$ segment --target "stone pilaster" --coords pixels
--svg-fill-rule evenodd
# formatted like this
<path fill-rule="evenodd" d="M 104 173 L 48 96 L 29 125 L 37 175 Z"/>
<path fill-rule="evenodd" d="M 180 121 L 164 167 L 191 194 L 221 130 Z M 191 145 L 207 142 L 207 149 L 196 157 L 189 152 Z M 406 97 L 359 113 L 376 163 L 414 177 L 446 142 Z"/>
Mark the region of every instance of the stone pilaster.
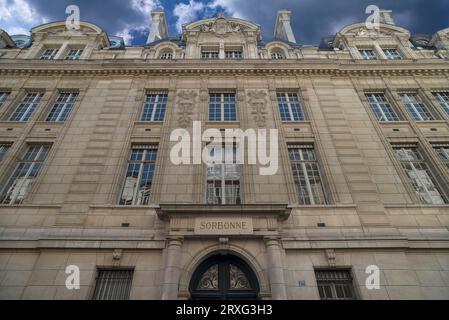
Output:
<path fill-rule="evenodd" d="M 282 247 L 280 237 L 265 237 L 264 240 L 266 245 L 267 253 L 267 266 L 271 289 L 272 297 L 273 300 L 286 300 L 287 298 L 286 285 L 284 275 L 284 271 L 282 265 L 283 258 L 282 257 Z"/>
<path fill-rule="evenodd" d="M 178 290 L 179 282 L 181 271 L 181 267 L 179 264 L 181 255 L 181 251 L 183 243 L 183 237 L 172 237 L 167 239 L 167 245 L 164 253 L 165 257 L 163 276 L 162 289 L 162 300 L 176 300 L 178 297 Z"/>

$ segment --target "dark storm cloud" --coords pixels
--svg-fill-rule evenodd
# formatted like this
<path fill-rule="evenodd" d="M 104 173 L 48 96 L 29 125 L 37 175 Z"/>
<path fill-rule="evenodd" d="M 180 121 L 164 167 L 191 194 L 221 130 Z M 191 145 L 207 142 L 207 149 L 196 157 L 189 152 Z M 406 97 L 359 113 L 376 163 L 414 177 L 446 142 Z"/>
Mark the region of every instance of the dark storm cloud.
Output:
<path fill-rule="evenodd" d="M 277 9 L 284 8 L 293 11 L 292 24 L 298 43 L 305 44 L 318 44 L 323 36 L 334 34 L 344 26 L 352 23 L 361 22 L 366 19 L 365 8 L 372 3 L 382 8 L 393 10 L 397 25 L 405 27 L 415 33 L 421 33 L 432 34 L 449 26 L 449 0 L 443 0 L 316 0 L 220 0 L 219 2 L 227 12 L 233 12 L 261 25 L 265 37 L 272 37 Z M 144 4 L 158 3 L 158 0 L 110 0 L 106 1 L 94 0 L 25 0 L 36 9 L 37 13 L 51 20 L 65 20 L 65 7 L 70 4 L 75 4 L 80 7 L 82 20 L 93 22 L 101 27 L 111 35 L 121 32 L 127 28 L 149 28 L 148 14 L 131 6 L 132 1 Z M 176 26 L 177 18 L 173 14 L 174 7 L 178 2 L 188 3 L 192 1 L 209 4 L 214 0 L 160 0 L 168 15 L 171 35 L 176 34 Z M 145 36 L 134 38 L 133 44 L 141 44 Z M 0 28 L 4 27 L 1 18 L 0 12 Z M 197 13 L 200 18 L 206 11 Z M 10 2 L 15 0 L 0 0 L 0 2 Z"/>

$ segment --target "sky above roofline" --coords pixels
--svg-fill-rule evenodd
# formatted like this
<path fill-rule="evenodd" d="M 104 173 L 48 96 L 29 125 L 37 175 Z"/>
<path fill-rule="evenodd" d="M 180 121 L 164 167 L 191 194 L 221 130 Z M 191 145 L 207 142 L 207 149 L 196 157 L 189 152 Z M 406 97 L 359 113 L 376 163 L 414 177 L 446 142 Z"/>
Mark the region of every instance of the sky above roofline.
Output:
<path fill-rule="evenodd" d="M 228 16 L 248 20 L 261 25 L 263 37 L 268 39 L 273 37 L 276 13 L 280 9 L 292 10 L 292 27 L 298 43 L 304 45 L 318 45 L 322 37 L 335 34 L 347 25 L 364 21 L 368 16 L 365 12 L 366 7 L 373 4 L 381 8 L 393 10 L 393 14 L 396 24 L 409 30 L 415 34 L 433 34 L 449 26 L 449 1 L 444 0 L 305 0 L 181 0 L 59 0 L 0 0 L 0 29 L 4 29 L 10 34 L 29 34 L 30 29 L 48 22 L 65 20 L 67 16 L 65 12 L 68 5 L 78 5 L 81 12 L 81 20 L 91 22 L 101 27 L 111 36 L 115 35 L 123 37 L 128 45 L 142 45 L 146 42 L 151 22 L 151 11 L 157 8 L 163 8 L 167 16 L 171 37 L 180 34 L 184 24 L 194 21 L 215 16 L 221 12 Z"/>

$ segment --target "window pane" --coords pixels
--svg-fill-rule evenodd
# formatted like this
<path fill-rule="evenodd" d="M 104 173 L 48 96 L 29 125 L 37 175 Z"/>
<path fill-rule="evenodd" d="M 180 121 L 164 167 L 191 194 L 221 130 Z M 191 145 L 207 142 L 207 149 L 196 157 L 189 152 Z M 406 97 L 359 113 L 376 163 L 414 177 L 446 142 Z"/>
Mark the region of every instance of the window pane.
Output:
<path fill-rule="evenodd" d="M 119 201 L 120 205 L 148 205 L 150 201 L 152 183 L 154 175 L 157 156 L 157 148 L 150 145 L 132 149 L 127 169 L 123 190 Z"/>
<path fill-rule="evenodd" d="M 0 161 L 2 161 L 6 155 L 9 150 L 11 146 L 11 144 L 0 144 Z"/>
<path fill-rule="evenodd" d="M 16 170 L 13 172 L 5 187 L 2 191 L 1 202 L 3 204 L 21 204 L 25 198 L 32 184 L 39 173 L 44 161 L 46 160 L 50 147 L 47 145 L 35 145 L 29 147 L 29 148 L 17 166 Z"/>
<path fill-rule="evenodd" d="M 434 93 L 435 98 L 436 98 L 445 112 L 449 115 L 449 92 L 442 92 L 440 93 Z"/>
<path fill-rule="evenodd" d="M 51 122 L 62 122 L 66 120 L 70 114 L 76 101 L 78 94 L 76 93 L 61 93 L 59 97 L 53 107 L 46 121 Z"/>
<path fill-rule="evenodd" d="M 402 58 L 402 57 L 398 51 L 397 49 L 384 49 L 383 51 L 388 60 L 401 60 Z"/>
<path fill-rule="evenodd" d="M 404 94 L 400 94 L 401 99 L 407 110 L 412 117 L 417 121 L 426 121 L 433 120 L 433 118 L 430 113 L 420 99 L 417 94 L 409 93 L 402 93 Z"/>
<path fill-rule="evenodd" d="M 43 96 L 43 93 L 29 93 L 31 94 L 27 94 L 27 95 L 22 103 L 16 110 L 13 114 L 10 119 L 12 121 L 17 121 L 21 122 L 28 121 L 32 116 L 40 102 Z"/>
<path fill-rule="evenodd" d="M 67 54 L 65 58 L 67 60 L 79 60 L 84 50 L 80 49 L 70 49 Z"/>
<path fill-rule="evenodd" d="M 363 59 L 368 60 L 377 60 L 377 56 L 374 50 L 368 49 L 361 49 L 363 50 L 359 50 L 360 54 L 361 54 Z"/>
<path fill-rule="evenodd" d="M 299 98 L 296 93 L 278 93 L 277 95 L 281 118 L 282 121 L 302 121 L 305 119 L 302 107 L 300 103 Z"/>
<path fill-rule="evenodd" d="M 307 205 L 317 205 L 326 203 L 325 195 L 318 164 L 316 160 L 315 151 L 311 148 L 303 148 L 289 147 L 289 151 L 293 174 L 294 180 L 297 188 L 300 204 Z"/>
<path fill-rule="evenodd" d="M 146 102 L 144 105 L 141 118 L 141 121 L 153 121 L 159 122 L 164 121 L 165 117 L 166 110 L 168 98 L 168 94 L 151 93 L 153 94 L 147 94 L 146 98 Z"/>
<path fill-rule="evenodd" d="M 241 192 L 240 188 L 241 172 L 241 166 L 239 163 L 239 153 L 237 145 L 235 144 L 231 147 L 224 144 L 221 147 L 209 145 L 209 154 L 215 157 L 221 163 L 215 164 L 209 164 L 207 167 L 207 175 L 206 200 L 208 204 L 225 204 L 230 205 L 241 204 Z"/>
<path fill-rule="evenodd" d="M 8 98 L 9 94 L 8 92 L 0 92 L 0 110 L 7 98 Z"/>
<path fill-rule="evenodd" d="M 366 95 L 367 99 L 369 103 L 371 110 L 378 120 L 382 122 L 395 121 L 399 121 L 399 118 L 391 106 L 388 102 L 384 94 L 382 93 L 370 93 Z"/>
<path fill-rule="evenodd" d="M 444 195 L 438 185 L 431 170 L 429 168 L 427 164 L 423 159 L 416 148 L 410 147 L 412 148 L 394 148 L 398 159 L 401 163 L 417 194 L 421 202 L 427 204 L 445 204 L 446 200 Z"/>
<path fill-rule="evenodd" d="M 129 300 L 133 277 L 133 270 L 99 270 L 98 275 L 96 280 L 96 284 L 92 300 Z"/>
<path fill-rule="evenodd" d="M 447 146 L 435 147 L 435 149 L 440 159 L 443 163 L 448 171 L 449 171 L 449 145 Z"/>
<path fill-rule="evenodd" d="M 356 298 L 354 292 L 353 281 L 350 270 L 321 270 L 315 272 L 318 286 L 319 293 L 322 300 L 352 300 Z"/>
<path fill-rule="evenodd" d="M 58 49 L 46 49 L 42 54 L 40 59 L 43 60 L 53 60 L 57 54 L 58 53 Z"/>
<path fill-rule="evenodd" d="M 236 98 L 235 93 L 210 93 L 209 112 L 209 121 L 237 121 L 237 109 Z"/>

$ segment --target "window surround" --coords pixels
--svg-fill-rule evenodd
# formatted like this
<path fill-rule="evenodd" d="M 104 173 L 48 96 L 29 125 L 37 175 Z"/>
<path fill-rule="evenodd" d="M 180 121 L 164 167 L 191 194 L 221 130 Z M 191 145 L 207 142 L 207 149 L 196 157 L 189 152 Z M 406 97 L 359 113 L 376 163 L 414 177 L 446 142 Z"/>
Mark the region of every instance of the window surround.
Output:
<path fill-rule="evenodd" d="M 226 123 L 239 121 L 238 106 L 237 94 L 235 90 L 209 90 L 208 109 L 208 122 L 213 123 L 217 123 L 222 122 Z"/>
<path fill-rule="evenodd" d="M 201 47 L 201 54 L 200 58 L 203 60 L 219 60 L 220 58 L 220 49 L 217 45 L 217 47 L 208 47 L 204 46 L 206 47 Z"/>
<path fill-rule="evenodd" d="M 429 104 L 424 101 L 421 94 L 419 90 L 398 90 L 397 93 L 399 101 L 402 105 L 404 109 L 406 114 L 414 121 L 419 122 L 425 122 L 434 121 L 438 120 L 433 111 L 430 107 Z"/>
<path fill-rule="evenodd" d="M 7 176 L 3 187 L 0 191 L 0 204 L 9 205 L 20 205 L 29 196 L 31 188 L 33 187 L 42 171 L 42 167 L 44 166 L 52 147 L 52 143 L 28 143 L 25 149 L 22 151 L 20 159 L 17 160 L 12 171 Z M 21 181 L 21 184 L 18 188 L 18 193 L 16 188 Z M 29 164 L 28 168 L 25 164 Z"/>
<path fill-rule="evenodd" d="M 141 144 L 133 144 L 128 151 L 128 155 L 121 185 L 120 194 L 118 200 L 118 206 L 149 206 L 153 193 L 155 174 L 158 169 L 156 165 L 157 163 L 159 152 L 159 143 L 143 143 Z M 141 186 L 143 181 L 146 183 L 144 187 Z"/>
<path fill-rule="evenodd" d="M 78 90 L 74 89 L 60 89 L 57 93 L 52 100 L 51 108 L 45 114 L 45 118 L 41 120 L 43 120 L 47 123 L 61 123 L 65 122 L 69 120 L 75 109 L 75 105 L 79 102 L 79 98 L 80 94 Z"/>
<path fill-rule="evenodd" d="M 82 59 L 85 52 L 85 48 L 84 47 L 80 47 L 70 46 L 69 47 L 68 46 L 63 54 L 63 58 L 64 60 L 75 61 L 80 60 Z"/>
<path fill-rule="evenodd" d="M 402 115 L 392 102 L 392 100 L 387 92 L 383 90 L 369 90 L 363 92 L 363 99 L 367 104 L 370 112 L 376 119 L 379 123 L 398 122 L 402 121 Z M 373 101 L 369 101 L 371 97 Z M 382 105 L 384 106 L 382 109 Z M 380 99 L 383 98 L 383 100 Z"/>
<path fill-rule="evenodd" d="M 375 61 L 381 59 L 379 58 L 379 54 L 376 49 L 377 48 L 371 47 L 357 47 L 357 50 L 359 54 L 361 59 L 367 61 Z"/>
<path fill-rule="evenodd" d="M 305 110 L 304 102 L 300 94 L 294 90 L 282 89 L 276 90 L 276 95 L 278 111 L 280 116 L 281 122 L 287 123 L 302 122 L 307 121 L 307 118 Z M 281 99 L 283 103 L 281 104 Z"/>
<path fill-rule="evenodd" d="M 387 61 L 388 60 L 393 61 L 397 61 L 404 60 L 404 55 L 397 47 L 391 46 L 382 46 L 381 48 L 384 55 Z M 391 54 L 387 53 L 390 51 L 394 51 L 397 53 L 395 54 Z M 395 57 L 397 57 L 400 59 L 395 59 Z"/>
<path fill-rule="evenodd" d="M 38 58 L 40 60 L 47 60 L 47 61 L 51 60 L 55 60 L 55 59 L 60 52 L 61 48 L 62 47 L 58 46 L 54 45 L 56 46 L 44 46 L 40 52 Z"/>
<path fill-rule="evenodd" d="M 33 89 L 27 89 L 24 93 L 20 95 L 17 100 L 14 104 L 14 108 L 10 108 L 9 112 L 3 117 L 11 122 L 27 122 L 33 120 L 37 113 L 40 106 L 44 99 L 45 94 L 45 90 Z M 20 117 L 20 108 L 24 108 L 23 113 Z M 34 94 L 34 98 L 32 97 Z"/>
<path fill-rule="evenodd" d="M 419 143 L 390 143 L 393 152 L 393 156 L 398 165 L 399 170 L 401 170 L 401 174 L 404 178 L 404 184 L 410 187 L 410 191 L 416 198 L 418 202 L 423 205 L 445 205 L 449 204 L 449 199 L 447 195 L 447 190 L 444 189 L 439 176 L 437 174 L 435 163 L 423 151 Z M 443 203 L 433 203 L 424 201 L 418 193 L 417 187 L 426 182 L 422 178 L 424 177 L 425 179 L 429 178 L 431 183 L 430 187 L 436 190 Z M 407 150 L 412 149 L 417 157 L 416 159 L 407 154 L 407 160 L 404 153 L 404 159 L 401 160 L 397 151 L 402 149 Z M 432 197 L 431 190 L 422 187 L 426 195 Z M 416 180 L 412 180 L 410 174 L 414 174 Z M 423 176 L 423 171 L 427 173 L 427 178 Z M 410 168 L 410 172 L 406 169 L 406 165 Z"/>
<path fill-rule="evenodd" d="M 287 58 L 287 56 L 284 50 L 280 48 L 275 48 L 271 50 L 270 51 L 270 59 L 273 60 L 286 60 Z"/>
<path fill-rule="evenodd" d="M 223 163 L 219 164 L 206 164 L 205 167 L 206 172 L 205 177 L 205 203 L 208 205 L 241 205 L 243 200 L 242 190 L 243 192 L 243 166 L 240 162 L 240 155 L 239 144 L 234 140 L 231 153 L 228 145 L 226 143 L 222 143 L 221 150 L 222 162 L 229 161 L 229 153 L 232 157 L 232 164 Z M 217 196 L 215 193 L 218 187 L 221 192 L 218 198 L 220 203 L 217 203 Z M 205 145 L 211 154 L 213 149 L 217 150 L 211 145 Z M 234 201 L 228 201 L 231 196 L 237 191 Z M 218 180 L 213 178 L 214 174 L 217 174 L 217 170 L 219 174 Z M 231 195 L 226 192 L 231 190 Z M 213 191 L 214 195 L 209 193 Z M 234 178 L 238 175 L 238 179 Z"/>
<path fill-rule="evenodd" d="M 139 117 L 138 122 L 145 123 L 163 123 L 165 120 L 167 111 L 168 103 L 168 90 L 161 89 L 163 90 L 147 90 L 144 96 L 144 100 Z"/>
<path fill-rule="evenodd" d="M 328 193 L 327 182 L 326 177 L 323 176 L 321 162 L 316 145 L 312 143 L 296 143 L 292 142 L 287 144 L 288 159 L 291 170 L 291 175 L 293 179 L 295 187 L 295 200 L 302 206 L 319 206 L 328 205 L 330 201 Z M 301 199 L 301 191 L 300 186 L 296 181 L 293 167 L 298 165 L 302 165 L 300 167 L 305 178 L 306 186 L 301 186 L 306 188 L 302 191 L 307 191 L 307 194 L 303 194 L 308 198 Z M 312 168 L 318 176 L 314 176 L 314 178 L 319 178 L 319 189 L 313 189 L 310 183 L 310 170 Z M 299 154 L 300 159 L 292 159 L 292 150 L 302 150 Z M 306 159 L 304 150 L 312 150 L 313 159 Z M 321 191 L 321 195 L 313 192 Z M 309 199 L 309 201 L 305 200 Z"/>

